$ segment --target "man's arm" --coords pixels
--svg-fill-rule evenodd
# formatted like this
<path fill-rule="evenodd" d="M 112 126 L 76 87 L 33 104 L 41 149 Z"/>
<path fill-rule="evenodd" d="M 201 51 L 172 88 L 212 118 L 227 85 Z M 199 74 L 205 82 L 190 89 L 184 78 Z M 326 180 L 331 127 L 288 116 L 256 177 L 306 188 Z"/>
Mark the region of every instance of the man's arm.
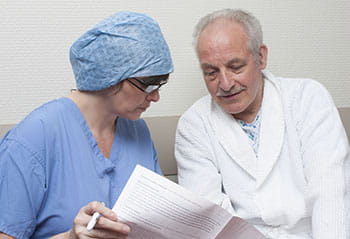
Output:
<path fill-rule="evenodd" d="M 304 166 L 304 171 L 308 185 L 308 190 L 307 201 L 311 202 L 309 206 L 312 210 L 312 218 L 313 238 L 346 238 L 345 232 L 346 228 L 345 223 L 345 203 L 346 188 L 345 177 L 345 172 L 350 170 L 345 168 L 346 162 L 349 158 L 349 147 L 345 131 L 337 110 L 329 94 L 325 88 L 316 82 L 304 86 L 302 104 L 295 111 L 299 119 L 297 125 L 298 134 L 301 140 L 301 150 Z"/>
<path fill-rule="evenodd" d="M 234 214 L 234 210 L 228 196 L 222 192 L 222 181 L 220 172 L 215 163 L 215 155 L 211 144 L 210 133 L 205 130 L 205 124 L 200 115 L 194 114 L 193 112 L 189 115 L 187 114 L 180 118 L 176 132 L 175 153 L 178 169 L 178 176 L 179 184 L 189 189 L 190 190 L 203 196 Z"/>

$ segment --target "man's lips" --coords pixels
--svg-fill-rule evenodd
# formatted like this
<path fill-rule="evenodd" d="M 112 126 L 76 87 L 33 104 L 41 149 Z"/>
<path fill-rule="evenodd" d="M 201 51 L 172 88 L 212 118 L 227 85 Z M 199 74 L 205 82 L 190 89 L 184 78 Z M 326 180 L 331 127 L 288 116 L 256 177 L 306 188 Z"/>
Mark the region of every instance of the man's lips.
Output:
<path fill-rule="evenodd" d="M 219 91 L 216 95 L 216 96 L 221 97 L 228 97 L 226 98 L 231 97 L 239 94 L 244 90 L 246 89 L 243 88 L 238 88 L 240 89 L 236 89 L 229 91 L 231 92 L 227 92 Z"/>
<path fill-rule="evenodd" d="M 223 97 L 228 98 L 234 96 L 235 96 L 241 93 L 243 91 L 238 91 L 240 92 L 235 92 L 235 93 L 223 96 Z"/>

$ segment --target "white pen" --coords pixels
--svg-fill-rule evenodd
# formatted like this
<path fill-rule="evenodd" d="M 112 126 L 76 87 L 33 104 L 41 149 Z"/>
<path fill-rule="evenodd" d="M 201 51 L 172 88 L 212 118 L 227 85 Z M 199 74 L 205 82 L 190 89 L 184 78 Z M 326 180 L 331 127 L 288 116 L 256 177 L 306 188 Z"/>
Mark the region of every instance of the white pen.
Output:
<path fill-rule="evenodd" d="M 86 229 L 89 231 L 93 229 L 97 222 L 97 221 L 101 216 L 101 214 L 97 212 L 94 212 L 93 216 L 92 217 L 87 225 Z M 106 205 L 103 202 L 101 203 L 104 205 Z"/>

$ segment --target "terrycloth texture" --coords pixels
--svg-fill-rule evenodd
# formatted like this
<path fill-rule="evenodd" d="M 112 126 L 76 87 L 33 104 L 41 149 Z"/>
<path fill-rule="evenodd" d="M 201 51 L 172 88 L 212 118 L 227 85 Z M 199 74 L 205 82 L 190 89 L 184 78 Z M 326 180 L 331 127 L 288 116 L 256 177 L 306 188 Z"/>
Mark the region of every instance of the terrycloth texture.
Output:
<path fill-rule="evenodd" d="M 345 234 L 346 226 L 345 214 L 350 209 L 345 209 L 346 197 L 344 196 L 350 185 L 346 185 L 344 173 L 350 173 L 350 168 L 344 166 L 344 161 L 349 162 L 349 144 L 337 110 L 329 94 L 323 86 L 313 80 L 276 78 L 266 71 L 265 76 L 264 97 L 261 109 L 262 113 L 258 157 L 257 161 L 248 138 L 238 123 L 231 115 L 226 113 L 214 102 L 210 96 L 206 96 L 196 102 L 180 119 L 176 135 L 175 155 L 178 165 L 179 183 L 187 188 L 204 196 L 236 215 L 252 223 L 269 238 L 299 238 L 327 239 L 332 238 L 343 239 L 347 238 Z"/>
<path fill-rule="evenodd" d="M 95 91 L 107 88 L 127 78 L 134 77 L 153 76 L 167 74 L 173 72 L 173 65 L 169 49 L 164 39 L 160 29 L 156 21 L 143 14 L 130 12 L 118 12 L 102 21 L 90 30 L 81 36 L 70 48 L 70 60 L 75 75 L 76 85 L 79 90 Z"/>
<path fill-rule="evenodd" d="M 79 108 L 69 98 L 61 98 L 43 105 L 34 111 L 8 133 L 0 142 L 0 231 L 19 239 L 26 238 L 37 239 L 48 238 L 71 229 L 74 219 L 80 208 L 92 201 L 102 201 L 111 209 L 119 196 L 136 164 L 140 164 L 155 172 L 161 174 L 156 152 L 147 127 L 143 119 L 131 120 L 118 118 L 114 142 L 108 159 L 102 154 Z"/>

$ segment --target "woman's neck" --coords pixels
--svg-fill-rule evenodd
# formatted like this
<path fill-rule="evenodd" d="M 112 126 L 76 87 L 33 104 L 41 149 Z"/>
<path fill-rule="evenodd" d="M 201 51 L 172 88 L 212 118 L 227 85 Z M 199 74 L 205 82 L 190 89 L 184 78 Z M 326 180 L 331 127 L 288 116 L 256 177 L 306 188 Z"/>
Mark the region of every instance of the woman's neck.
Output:
<path fill-rule="evenodd" d="M 108 110 L 107 105 L 106 98 L 100 95 L 95 94 L 88 92 L 83 92 L 77 91 L 73 92 L 67 96 L 69 98 L 75 103 L 80 110 L 86 121 L 91 131 L 99 135 L 109 134 L 115 130 L 115 123 L 117 116 L 112 114 Z"/>
<path fill-rule="evenodd" d="M 112 114 L 108 110 L 108 100 L 105 96 L 88 92 L 84 92 L 76 91 L 67 96 L 69 98 L 75 103 L 80 110 L 91 132 L 97 143 L 100 150 L 104 157 L 109 158 L 115 137 L 116 123 L 117 116 Z"/>

